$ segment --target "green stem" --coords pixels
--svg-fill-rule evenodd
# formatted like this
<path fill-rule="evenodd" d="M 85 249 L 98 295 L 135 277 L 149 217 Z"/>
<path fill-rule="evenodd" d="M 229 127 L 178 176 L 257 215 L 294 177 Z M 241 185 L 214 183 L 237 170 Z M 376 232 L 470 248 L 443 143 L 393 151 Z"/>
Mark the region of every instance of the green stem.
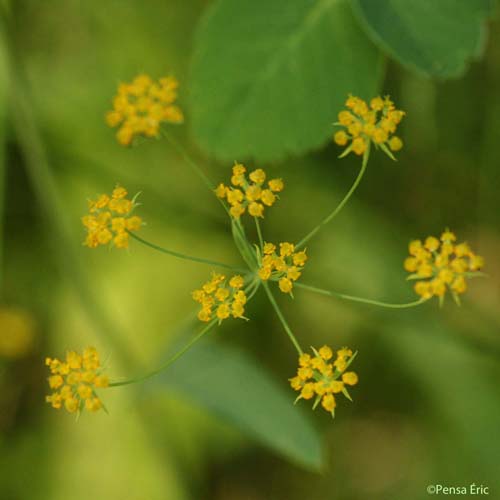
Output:
<path fill-rule="evenodd" d="M 211 180 L 178 142 L 168 133 L 162 128 L 162 134 L 169 143 L 192 169 L 210 190 L 214 194 L 215 185 Z M 232 221 L 232 217 L 230 213 L 229 209 L 226 204 L 223 200 L 217 197 L 218 200 Z M 236 227 L 241 236 L 244 237 L 244 234 L 239 226 Z"/>
<path fill-rule="evenodd" d="M 245 231 L 243 227 L 239 218 L 237 219 L 232 219 L 231 223 L 233 234 L 233 239 L 235 244 L 243 259 L 252 271 L 256 271 L 258 267 L 257 257 L 254 249 L 248 240 L 246 236 Z"/>
<path fill-rule="evenodd" d="M 294 285 L 296 287 L 305 289 L 315 293 L 334 297 L 339 298 L 346 300 L 374 305 L 387 308 L 396 309 L 402 309 L 414 307 L 422 304 L 428 300 L 423 298 L 416 301 L 411 302 L 402 304 L 395 304 L 378 301 L 344 294 L 328 290 L 322 289 L 308 285 L 296 282 Z"/>
<path fill-rule="evenodd" d="M 182 146 L 169 134 L 163 129 L 162 134 L 176 151 L 193 170 L 200 178 L 209 189 L 213 192 L 215 186 L 210 179 L 190 156 Z"/>
<path fill-rule="evenodd" d="M 164 363 L 154 370 L 135 378 L 117 382 L 113 382 L 109 384 L 109 387 L 115 387 L 133 384 L 139 382 L 141 382 L 158 374 L 167 368 L 184 354 L 199 340 L 220 320 L 214 318 L 192 339 L 181 349 L 177 352 Z M 245 289 L 245 293 L 248 294 L 247 299 L 247 303 L 254 296 L 260 285 L 260 281 L 256 278 L 251 282 L 249 283 Z"/>
<path fill-rule="evenodd" d="M 256 293 L 260 287 L 261 282 L 259 278 L 256 278 L 251 284 L 249 287 L 247 292 L 246 293 L 250 292 L 247 297 L 247 302 L 249 302 L 253 297 Z"/>
<path fill-rule="evenodd" d="M 208 187 L 213 194 L 215 186 L 208 176 L 204 172 L 179 143 L 168 133 L 162 128 L 162 134 L 169 143 L 200 178 L 204 183 Z M 232 221 L 232 217 L 226 204 L 223 199 L 217 198 Z M 246 239 L 244 232 L 242 228 L 239 224 L 239 219 L 235 229 L 241 234 L 239 235 L 244 239 Z"/>
<path fill-rule="evenodd" d="M 275 310 L 277 315 L 279 318 L 287 334 L 291 340 L 299 355 L 304 354 L 296 338 L 291 330 L 270 289 L 268 283 L 264 281 L 262 283 L 271 304 Z"/>
<path fill-rule="evenodd" d="M 169 255 L 182 259 L 200 263 L 211 265 L 217 267 L 229 269 L 237 272 L 241 272 L 245 273 L 248 271 L 246 269 L 232 266 L 230 265 L 208 259 L 186 255 L 179 252 L 173 251 L 152 243 L 136 235 L 135 233 L 129 232 L 130 236 L 146 246 L 147 246 L 160 252 Z"/>
<path fill-rule="evenodd" d="M 214 183 L 211 180 L 178 142 L 168 133 L 162 128 L 162 134 L 165 138 L 177 152 L 192 169 L 210 190 L 213 194 L 215 187 Z M 232 218 L 228 208 L 223 199 L 217 198 L 230 218 Z"/>
<path fill-rule="evenodd" d="M 196 335 L 181 349 L 172 356 L 164 363 L 154 370 L 147 373 L 139 377 L 122 381 L 109 383 L 109 387 L 117 387 L 136 383 L 141 382 L 150 378 L 158 374 L 167 368 L 183 355 L 217 323 L 218 319 L 214 319 L 209 323 Z"/>
<path fill-rule="evenodd" d="M 263 251 L 264 243 L 261 229 L 260 224 L 258 217 L 254 217 L 255 222 L 258 236 L 260 247 L 261 252 Z"/>
<path fill-rule="evenodd" d="M 363 156 L 362 164 L 359 172 L 353 184 L 347 193 L 341 201 L 333 211 L 327 216 L 310 232 L 296 245 L 297 250 L 298 249 L 304 246 L 321 228 L 327 224 L 340 212 L 352 195 L 358 186 L 367 168 L 370 150 L 370 146 L 369 145 Z"/>

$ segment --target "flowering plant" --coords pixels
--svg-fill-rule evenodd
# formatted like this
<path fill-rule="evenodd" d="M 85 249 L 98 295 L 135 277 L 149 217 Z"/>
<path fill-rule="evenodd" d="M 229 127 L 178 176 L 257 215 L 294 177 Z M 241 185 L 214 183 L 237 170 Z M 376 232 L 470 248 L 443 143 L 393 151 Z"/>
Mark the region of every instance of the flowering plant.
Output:
<path fill-rule="evenodd" d="M 165 77 L 156 82 L 146 75 L 139 75 L 130 83 L 120 84 L 112 109 L 105 118 L 111 127 L 118 127 L 117 140 L 122 146 L 131 146 L 141 137 L 165 137 L 217 198 L 227 215 L 235 245 L 245 263 L 245 267 L 235 267 L 219 261 L 188 255 L 156 245 L 135 234 L 144 224 L 141 217 L 135 214 L 138 205 L 136 196 L 129 200 L 125 187 L 116 186 L 110 195 L 102 194 L 89 203 L 89 213 L 81 218 L 87 233 L 84 243 L 89 249 L 105 245 L 121 249 L 128 248 L 131 239 L 170 256 L 203 263 L 232 273 L 228 275 L 213 271 L 209 280 L 192 292 L 192 299 L 200 306 L 197 317 L 204 324 L 190 342 L 159 367 L 136 378 L 112 381 L 102 374 L 98 352 L 93 348 L 87 348 L 82 355 L 69 351 L 64 362 L 46 358 L 50 370 L 49 385 L 55 391 L 46 398 L 53 408 L 64 408 L 72 414 L 83 410 L 94 411 L 105 408 L 95 390 L 137 383 L 152 377 L 166 369 L 207 333 L 226 320 L 252 320 L 250 302 L 259 290 L 263 289 L 298 357 L 298 370 L 290 380 L 291 388 L 300 393 L 295 401 L 314 399 L 313 408 L 320 405 L 334 417 L 339 393 L 352 400 L 347 388 L 358 384 L 358 374 L 347 370 L 358 354 L 346 346 L 335 350 L 326 345 L 316 349 L 311 347 L 314 357 L 302 350 L 305 335 L 296 336 L 275 297 L 274 287 L 291 299 L 295 289 L 385 308 L 402 309 L 421 306 L 436 295 L 442 305 L 446 291 L 450 292 L 458 304 L 460 295 L 466 291 L 466 279 L 481 275 L 483 259 L 475 254 L 466 243 L 455 244 L 456 236 L 447 229 L 439 239 L 431 236 L 424 241 L 412 241 L 409 246 L 410 257 L 405 260 L 404 267 L 410 273 L 408 280 L 416 279 L 415 290 L 419 299 L 400 304 L 394 304 L 323 289 L 303 282 L 307 261 L 314 256 L 314 250 L 306 247 L 315 235 L 337 216 L 354 193 L 366 171 L 372 149 L 380 149 L 394 161 L 394 153 L 402 148 L 403 142 L 395 133 L 406 113 L 397 109 L 389 97 L 374 97 L 368 104 L 361 98 L 349 95 L 345 103 L 347 109 L 339 112 L 336 126 L 341 127 L 333 135 L 334 142 L 345 148 L 340 157 L 353 153 L 361 157 L 361 167 L 354 182 L 339 204 L 301 239 L 295 243 L 288 241 L 273 243 L 264 238 L 261 222 L 284 194 L 285 182 L 280 178 L 270 178 L 262 168 L 249 170 L 241 163 L 234 164 L 229 182 L 215 184 L 161 125 L 183 123 L 183 113 L 176 105 L 178 83 L 173 77 Z M 249 239 L 247 223 L 250 218 L 255 226 L 256 242 Z"/>

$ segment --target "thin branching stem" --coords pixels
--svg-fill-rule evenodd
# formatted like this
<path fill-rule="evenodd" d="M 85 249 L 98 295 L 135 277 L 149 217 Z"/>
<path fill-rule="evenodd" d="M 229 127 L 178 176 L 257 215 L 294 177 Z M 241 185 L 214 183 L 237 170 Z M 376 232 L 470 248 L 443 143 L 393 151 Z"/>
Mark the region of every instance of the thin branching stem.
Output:
<path fill-rule="evenodd" d="M 207 333 L 220 321 L 216 318 L 214 318 L 203 328 L 185 345 L 178 351 L 170 357 L 165 362 L 155 369 L 140 376 L 125 380 L 110 383 L 108 387 L 117 387 L 142 382 L 157 375 L 166 369 L 186 353 Z M 248 295 L 247 302 L 250 301 L 257 291 L 260 285 L 260 280 L 255 278 L 246 286 L 245 291 Z"/>
<path fill-rule="evenodd" d="M 257 218 L 259 217 L 254 217 L 257 232 L 259 241 L 260 248 L 261 252 L 263 251 L 264 243 L 262 232 L 259 219 Z"/>
<path fill-rule="evenodd" d="M 164 130 L 162 130 L 162 134 L 167 140 L 170 144 L 189 166 L 212 192 L 215 188 L 214 184 L 211 180 L 180 144 L 168 133 Z"/>
<path fill-rule="evenodd" d="M 282 324 L 285 331 L 289 337 L 297 351 L 300 355 L 304 353 L 298 342 L 287 322 L 273 295 L 267 282 L 262 282 L 267 295 L 271 304 L 275 310 L 276 313 Z"/>
<path fill-rule="evenodd" d="M 162 130 L 162 135 L 170 144 L 208 188 L 214 195 L 215 184 L 212 181 L 198 164 L 192 158 L 187 152 L 182 145 L 177 142 L 172 136 L 163 129 Z M 231 216 L 229 209 L 223 199 L 217 198 L 230 218 Z M 244 236 L 241 232 L 241 228 L 237 226 L 237 230 Z"/>
<path fill-rule="evenodd" d="M 188 255 L 165 248 L 150 242 L 136 235 L 135 233 L 129 232 L 130 236 L 132 237 L 144 245 L 165 254 L 173 256 L 177 258 L 200 263 L 207 264 L 213 266 L 232 270 L 237 272 L 244 273 L 248 272 L 248 270 L 243 268 L 233 266 L 213 260 Z"/>
<path fill-rule="evenodd" d="M 218 320 L 214 319 L 209 323 L 199 332 L 182 348 L 173 355 L 165 362 L 155 369 L 141 376 L 122 381 L 113 382 L 109 384 L 109 387 L 117 387 L 142 382 L 153 377 L 166 369 L 189 350 L 207 333 L 215 326 Z"/>
<path fill-rule="evenodd" d="M 301 283 L 295 283 L 295 287 L 301 288 L 319 294 L 342 299 L 386 308 L 397 309 L 405 309 L 421 305 L 429 299 L 422 298 L 412 302 L 400 304 L 396 304 L 379 301 L 340 293 L 333 291 L 319 288 Z"/>
<path fill-rule="evenodd" d="M 248 292 L 247 302 L 250 301 L 257 292 L 259 290 L 261 283 L 260 279 L 258 277 L 256 278 L 255 278 L 253 282 L 250 284 Z"/>
<path fill-rule="evenodd" d="M 303 238 L 299 242 L 296 246 L 297 250 L 301 248 L 327 224 L 335 217 L 339 214 L 342 209 L 353 194 L 360 183 L 363 176 L 366 170 L 368 163 L 370 148 L 369 144 L 368 147 L 363 156 L 362 163 L 360 170 L 353 184 L 347 193 L 341 201 L 332 212 L 328 215 L 311 231 Z"/>

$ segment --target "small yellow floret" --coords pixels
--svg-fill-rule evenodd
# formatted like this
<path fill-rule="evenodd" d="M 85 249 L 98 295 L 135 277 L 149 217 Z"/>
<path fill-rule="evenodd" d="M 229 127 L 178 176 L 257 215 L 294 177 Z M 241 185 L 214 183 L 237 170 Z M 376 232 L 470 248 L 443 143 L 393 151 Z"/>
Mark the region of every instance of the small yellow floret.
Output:
<path fill-rule="evenodd" d="M 282 180 L 283 179 L 271 179 L 268 184 L 271 191 L 276 192 L 281 192 L 284 188 L 284 184 Z"/>
<path fill-rule="evenodd" d="M 346 126 L 350 125 L 355 119 L 354 116 L 348 111 L 344 110 L 339 112 L 338 116 L 338 120 L 341 125 Z"/>
<path fill-rule="evenodd" d="M 323 407 L 326 411 L 331 412 L 335 409 L 336 405 L 336 402 L 334 397 L 333 394 L 325 394 L 322 399 L 322 403 L 321 403 Z"/>
<path fill-rule="evenodd" d="M 255 183 L 260 184 L 264 183 L 266 176 L 265 172 L 261 169 L 257 169 L 252 172 L 249 175 L 250 180 Z"/>
<path fill-rule="evenodd" d="M 352 142 L 352 151 L 357 155 L 361 155 L 365 152 L 367 148 L 367 144 L 363 138 L 361 137 L 356 137 Z"/>
<path fill-rule="evenodd" d="M 242 288 L 244 284 L 244 280 L 242 276 L 238 275 L 235 275 L 230 279 L 229 284 L 232 288 L 238 288 L 236 289 Z"/>
<path fill-rule="evenodd" d="M 311 357 L 310 354 L 306 353 L 304 353 L 299 356 L 299 365 L 302 366 L 307 366 L 309 365 L 311 361 Z"/>
<path fill-rule="evenodd" d="M 265 243 L 264 246 L 263 250 L 264 254 L 268 254 L 269 255 L 274 253 L 276 249 L 276 247 L 274 244 L 270 243 Z"/>
<path fill-rule="evenodd" d="M 456 235 L 452 232 L 448 230 L 445 230 L 441 235 L 441 241 L 446 242 L 452 242 L 456 241 Z"/>
<path fill-rule="evenodd" d="M 264 189 L 266 190 L 263 190 L 261 195 L 261 199 L 264 204 L 269 207 L 271 206 L 275 203 L 276 199 L 276 195 L 269 189 Z"/>
<path fill-rule="evenodd" d="M 260 203 L 256 202 L 251 202 L 248 207 L 248 211 L 251 216 L 258 217 L 263 217 L 264 209 L 264 205 Z"/>
<path fill-rule="evenodd" d="M 346 372 L 342 374 L 342 380 L 345 384 L 353 386 L 357 384 L 358 382 L 358 375 L 354 372 Z"/>
<path fill-rule="evenodd" d="M 403 147 L 403 143 L 402 139 L 396 136 L 393 136 L 389 141 L 389 147 L 391 150 L 395 152 L 400 151 Z"/>
<path fill-rule="evenodd" d="M 321 347 L 318 351 L 322 359 L 327 360 L 328 360 L 333 357 L 333 352 L 331 348 L 330 347 L 325 345 L 326 346 Z"/>
<path fill-rule="evenodd" d="M 381 111 L 382 110 L 384 106 L 384 102 L 382 98 L 379 96 L 377 96 L 370 101 L 370 106 L 373 110 L 377 111 Z"/>
<path fill-rule="evenodd" d="M 308 383 L 303 386 L 301 393 L 302 398 L 307 400 L 312 398 L 313 397 L 315 392 L 314 391 L 315 388 L 313 383 Z"/>
<path fill-rule="evenodd" d="M 341 146 L 345 146 L 348 142 L 349 141 L 349 137 L 345 131 L 342 130 L 340 131 L 335 132 L 334 137 L 334 142 L 339 145 Z"/>
<path fill-rule="evenodd" d="M 286 242 L 282 242 L 284 243 L 280 243 L 280 256 L 285 257 L 291 256 L 293 254 L 294 250 L 294 245 L 290 243 Z"/>
<path fill-rule="evenodd" d="M 280 290 L 284 293 L 289 293 L 292 291 L 293 287 L 293 283 L 290 279 L 286 278 L 281 278 L 279 281 L 279 286 Z"/>
<path fill-rule="evenodd" d="M 232 169 L 234 175 L 243 175 L 246 171 L 246 167 L 242 164 L 235 164 Z"/>

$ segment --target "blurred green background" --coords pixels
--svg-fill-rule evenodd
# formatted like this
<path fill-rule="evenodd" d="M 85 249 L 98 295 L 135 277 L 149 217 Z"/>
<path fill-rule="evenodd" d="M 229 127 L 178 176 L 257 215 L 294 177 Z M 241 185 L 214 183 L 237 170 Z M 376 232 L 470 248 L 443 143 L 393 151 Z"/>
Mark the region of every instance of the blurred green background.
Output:
<path fill-rule="evenodd" d="M 226 18 L 228 54 L 209 52 L 211 32 L 219 33 L 210 2 L 173 0 L 87 2 L 22 0 L 3 4 L 7 19 L 2 26 L 0 69 L 1 234 L 0 305 L 0 499 L 202 499 L 225 500 L 284 499 L 423 499 L 428 484 L 489 486 L 491 499 L 500 497 L 499 394 L 500 211 L 498 203 L 500 143 L 500 19 L 494 9 L 478 20 L 460 9 L 471 2 L 436 1 L 451 15 L 482 26 L 480 59 L 469 64 L 460 29 L 450 38 L 465 61 L 463 70 L 427 72 L 403 62 L 361 22 L 359 0 L 353 15 L 347 2 L 338 2 L 353 26 L 364 26 L 367 64 L 375 56 L 378 73 L 365 82 L 364 61 L 322 53 L 333 63 L 309 69 L 325 72 L 316 92 L 297 91 L 301 102 L 276 103 L 267 95 L 260 118 L 274 126 L 259 146 L 258 123 L 244 120 L 244 112 L 225 116 L 222 101 L 232 83 L 251 78 L 232 63 L 257 51 L 263 57 L 270 53 L 261 40 L 278 44 L 288 21 L 301 20 L 299 5 L 262 12 L 258 24 L 248 16 L 266 5 L 224 0 L 240 16 L 234 25 Z M 489 278 L 472 281 L 460 309 L 449 300 L 441 311 L 434 301 L 416 309 L 392 311 L 320 297 L 298 289 L 293 301 L 280 294 L 279 301 L 302 345 L 348 345 L 360 351 L 355 364 L 361 383 L 353 390 L 354 404 L 340 400 L 334 422 L 322 409 L 312 413 L 307 402 L 291 407 L 295 395 L 286 382 L 296 369 L 296 354 L 261 291 L 247 309 L 251 322 L 228 321 L 212 335 L 215 345 L 186 355 L 168 376 L 140 386 L 106 391 L 104 398 L 110 414 L 83 415 L 77 423 L 71 415 L 55 412 L 43 402 L 47 388 L 44 358 L 94 344 L 108 358 L 110 376 L 122 377 L 154 366 L 193 332 L 191 291 L 208 277 L 206 266 L 172 259 L 132 241 L 130 252 L 81 247 L 86 199 L 122 183 L 132 192 L 142 191 L 140 212 L 147 224 L 140 234 L 148 240 L 180 251 L 240 264 L 223 211 L 215 199 L 165 141 L 149 141 L 128 149 L 120 147 L 103 120 L 119 81 L 128 81 L 141 71 L 156 77 L 172 73 L 180 80 L 180 104 L 186 111 L 186 124 L 172 132 L 217 181 L 227 181 L 233 160 L 247 160 L 287 182 L 280 201 L 267 213 L 263 226 L 266 239 L 297 241 L 341 200 L 357 173 L 359 158 L 336 159 L 340 150 L 328 140 L 333 128 L 313 118 L 323 110 L 316 96 L 333 95 L 325 105 L 329 122 L 335 121 L 337 106 L 345 97 L 344 87 L 389 94 L 407 114 L 400 131 L 406 145 L 395 164 L 382 154 L 372 155 L 368 171 L 354 198 L 334 222 L 310 243 L 303 282 L 352 294 L 398 303 L 414 299 L 402 265 L 410 239 L 436 234 L 448 226 L 485 258 Z M 318 469 L 300 450 L 316 440 L 323 445 L 323 462 Z M 293 52 L 288 54 L 296 76 L 277 83 L 308 83 Z M 423 23 L 418 33 L 431 39 L 441 27 Z M 259 38 L 259 31 L 241 29 L 247 21 L 276 37 Z M 239 54 L 238 33 L 256 42 Z M 208 117 L 227 133 L 210 133 Z M 298 421 L 278 413 L 289 404 Z M 333 2 L 321 2 L 311 24 Z M 326 32 L 337 35 L 347 24 L 331 25 Z M 213 67 L 220 80 L 202 81 Z M 309 141 L 307 130 L 323 131 Z M 308 116 L 288 113 L 309 108 Z M 381 12 L 392 2 L 378 1 Z M 436 42 L 446 58 L 446 43 Z M 295 144 L 294 134 L 306 137 Z"/>

